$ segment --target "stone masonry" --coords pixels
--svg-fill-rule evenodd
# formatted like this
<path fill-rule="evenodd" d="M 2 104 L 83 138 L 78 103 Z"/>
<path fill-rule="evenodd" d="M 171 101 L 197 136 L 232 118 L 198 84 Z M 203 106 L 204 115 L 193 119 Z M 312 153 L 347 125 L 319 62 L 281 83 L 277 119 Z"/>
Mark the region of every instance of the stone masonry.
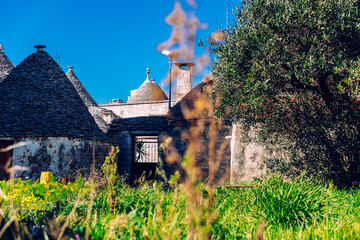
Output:
<path fill-rule="evenodd" d="M 177 83 L 176 100 L 177 102 L 181 100 L 184 96 L 192 90 L 192 67 L 195 65 L 191 62 L 179 62 L 174 64 L 178 67 L 177 72 Z"/>
<path fill-rule="evenodd" d="M 4 52 L 3 45 L 0 45 L 0 83 L 15 67 L 15 66 L 9 59 Z"/>

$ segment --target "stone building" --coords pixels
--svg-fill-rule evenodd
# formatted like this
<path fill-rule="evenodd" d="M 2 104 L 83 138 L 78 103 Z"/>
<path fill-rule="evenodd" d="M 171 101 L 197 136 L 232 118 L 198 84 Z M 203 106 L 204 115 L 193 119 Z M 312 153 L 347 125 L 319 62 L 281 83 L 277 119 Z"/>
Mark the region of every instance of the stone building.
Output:
<path fill-rule="evenodd" d="M 4 52 L 3 45 L 0 45 L 0 82 L 4 80 L 4 79 L 15 67 L 15 66 L 9 59 Z"/>
<path fill-rule="evenodd" d="M 181 162 L 187 151 L 192 128 L 201 128 L 202 131 L 197 140 L 200 147 L 195 157 L 203 179 L 209 179 L 209 161 L 209 131 L 213 119 L 208 109 L 201 104 L 211 104 L 210 94 L 212 85 L 215 81 L 210 73 L 196 88 L 192 88 L 192 68 L 194 64 L 190 62 L 179 62 L 174 64 L 177 68 L 177 88 L 170 104 L 167 94 L 150 78 L 150 72 L 147 68 L 147 78 L 137 90 L 132 91 L 127 103 L 120 100 L 114 101 L 110 104 L 98 105 L 86 90 L 70 66 L 66 75 L 56 62 L 44 50 L 45 46 L 38 45 L 36 52 L 28 57 L 16 67 L 11 62 L 0 46 L 0 108 L 3 112 L 0 116 L 0 149 L 20 143 L 20 146 L 8 152 L 0 152 L 0 178 L 5 178 L 4 167 L 12 156 L 12 165 L 29 167 L 29 171 L 19 172 L 16 176 L 38 178 L 41 171 L 51 171 L 58 177 L 64 177 L 83 169 L 86 173 L 94 163 L 99 170 L 112 144 L 119 146 L 118 169 L 120 174 L 128 176 L 129 182 L 134 182 L 145 172 L 145 178 L 149 179 L 154 178 L 155 169 L 160 166 L 160 159 L 166 160 L 165 152 L 161 152 L 160 145 L 169 138 L 178 155 L 179 161 L 172 164 L 164 162 L 163 169 L 168 177 L 176 171 L 182 171 Z M 265 169 L 262 159 L 265 155 L 265 149 L 252 141 L 243 141 L 245 134 L 238 125 L 225 122 L 217 131 L 213 149 L 216 154 L 216 169 L 213 180 L 218 183 L 248 181 L 263 174 Z"/>
<path fill-rule="evenodd" d="M 30 169 L 26 171 L 18 172 L 16 176 L 38 178 L 42 171 L 52 171 L 56 177 L 65 177 L 84 168 L 87 172 L 93 163 L 99 169 L 112 144 L 110 140 L 99 128 L 73 85 L 60 67 L 48 53 L 44 51 L 45 46 L 36 45 L 37 51 L 29 56 L 12 71 L 0 84 L 0 108 L 2 112 L 0 116 L 0 148 L 20 143 L 20 146 L 12 150 L 12 166 L 24 166 Z M 0 163 L 2 168 L 8 159 L 3 159 L 7 156 L 1 155 Z"/>
<path fill-rule="evenodd" d="M 150 179 L 154 177 L 154 173 L 160 162 L 159 155 L 164 161 L 163 169 L 168 177 L 176 171 L 183 172 L 180 162 L 169 164 L 165 162 L 166 156 L 161 151 L 160 146 L 167 138 L 171 138 L 173 149 L 176 149 L 180 161 L 182 161 L 188 147 L 189 142 L 183 138 L 183 134 L 190 134 L 190 128 L 195 126 L 201 122 L 205 122 L 205 128 L 201 135 L 197 140 L 201 144 L 196 158 L 203 179 L 207 179 L 209 175 L 208 150 L 208 146 L 209 138 L 208 134 L 209 124 L 212 120 L 205 110 L 200 110 L 195 117 L 186 116 L 189 111 L 199 111 L 195 107 L 197 100 L 205 96 L 207 103 L 211 103 L 209 98 L 209 93 L 206 88 L 211 87 L 213 81 L 212 75 L 208 75 L 202 82 L 189 92 L 182 97 L 180 101 L 175 104 L 166 115 L 154 116 L 141 116 L 126 118 L 118 118 L 113 121 L 108 132 L 112 139 L 116 142 L 120 149 L 119 160 L 119 170 L 122 175 L 128 175 L 130 183 L 136 181 L 145 172 L 145 178 Z M 231 160 L 229 135 L 231 135 L 231 124 L 226 124 L 219 129 L 216 138 L 216 145 L 214 151 L 218 152 L 222 148 L 224 158 L 220 161 L 214 176 L 216 182 L 227 182 L 230 178 L 230 164 Z M 182 74 L 189 81 L 190 75 Z M 139 147 L 143 147 L 143 152 Z"/>
<path fill-rule="evenodd" d="M 128 175 L 130 182 L 134 182 L 146 171 L 145 177 L 149 179 L 154 177 L 154 173 L 159 163 L 159 156 L 160 152 L 159 147 L 162 142 L 165 135 L 176 132 L 169 129 L 173 127 L 167 116 L 169 112 L 169 105 L 175 105 L 176 110 L 180 104 L 180 100 L 192 90 L 192 73 L 191 68 L 195 64 L 188 62 L 183 63 L 174 63 L 177 67 L 177 89 L 173 100 L 169 104 L 169 100 L 164 92 L 155 82 L 150 79 L 150 72 L 147 68 L 147 78 L 137 90 L 132 91 L 127 103 L 119 102 L 100 106 L 104 108 L 110 109 L 122 118 L 114 119 L 109 130 L 109 135 L 116 142 L 120 149 L 119 159 L 120 173 L 124 175 Z M 183 153 L 186 149 L 186 143 L 182 149 L 179 151 Z"/>
<path fill-rule="evenodd" d="M 198 131 L 199 136 L 195 140 L 200 148 L 197 150 L 195 158 L 200 171 L 200 177 L 205 180 L 209 179 L 210 166 L 209 165 L 210 152 L 213 150 L 214 153 L 215 170 L 213 174 L 215 184 L 220 184 L 230 182 L 234 184 L 246 181 L 252 181 L 254 177 L 261 177 L 265 172 L 265 167 L 263 163 L 263 159 L 265 155 L 264 147 L 251 140 L 248 136 L 244 139 L 244 134 L 252 134 L 250 133 L 244 133 L 239 125 L 224 121 L 217 125 L 217 129 L 214 138 L 214 148 L 209 147 L 210 139 L 210 124 L 220 120 L 214 119 L 209 111 L 212 106 L 210 97 L 212 84 L 216 81 L 210 73 L 205 79 L 189 92 L 167 112 L 166 116 L 141 116 L 129 118 L 120 118 L 113 121 L 109 130 L 109 134 L 120 148 L 119 161 L 120 173 L 129 177 L 130 182 L 134 182 L 146 171 L 145 177 L 149 179 L 154 177 L 153 173 L 157 167 L 161 166 L 164 171 L 167 178 L 178 170 L 184 178 L 186 175 L 182 166 L 182 161 L 188 149 L 190 140 L 186 137 L 195 134 L 191 131 Z M 160 150 L 160 144 L 170 141 L 170 147 L 177 157 L 177 161 L 169 164 L 166 160 L 166 155 Z M 138 148 L 139 142 L 146 149 L 145 153 L 148 157 L 148 159 L 139 158 Z M 161 156 L 163 164 L 160 164 L 159 160 L 153 159 L 151 155 Z M 154 144 L 157 151 L 152 151 Z"/>

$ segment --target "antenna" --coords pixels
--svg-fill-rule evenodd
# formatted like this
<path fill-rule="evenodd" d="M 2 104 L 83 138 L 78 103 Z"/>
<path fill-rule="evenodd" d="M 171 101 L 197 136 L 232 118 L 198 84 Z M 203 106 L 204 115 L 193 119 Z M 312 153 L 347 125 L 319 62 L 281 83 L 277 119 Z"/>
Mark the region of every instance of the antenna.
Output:
<path fill-rule="evenodd" d="M 226 11 L 226 27 L 228 30 L 229 26 L 229 0 L 227 0 Z"/>
<path fill-rule="evenodd" d="M 61 58 L 58 54 L 54 57 L 57 59 L 59 66 L 60 64 L 60 58 Z"/>
<path fill-rule="evenodd" d="M 67 68 L 68 67 L 62 66 L 60 64 L 60 60 L 61 58 L 57 53 L 56 56 L 53 58 L 57 59 L 58 65 L 63 69 Z"/>

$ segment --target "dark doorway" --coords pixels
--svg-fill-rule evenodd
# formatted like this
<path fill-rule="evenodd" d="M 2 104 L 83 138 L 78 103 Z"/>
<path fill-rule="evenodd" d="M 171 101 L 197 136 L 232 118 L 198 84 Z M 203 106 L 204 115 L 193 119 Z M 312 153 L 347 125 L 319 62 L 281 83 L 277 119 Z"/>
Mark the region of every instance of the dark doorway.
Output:
<path fill-rule="evenodd" d="M 14 144 L 14 141 L 6 140 L 0 140 L 0 180 L 8 180 L 10 176 L 9 171 L 8 173 L 7 168 L 11 167 L 11 165 L 13 150 L 7 150 L 6 148 Z"/>
<path fill-rule="evenodd" d="M 158 146 L 158 136 L 135 136 L 133 143 L 133 151 L 132 178 L 132 182 L 135 184 L 139 182 L 155 179 L 156 175 L 156 168 L 159 161 Z"/>

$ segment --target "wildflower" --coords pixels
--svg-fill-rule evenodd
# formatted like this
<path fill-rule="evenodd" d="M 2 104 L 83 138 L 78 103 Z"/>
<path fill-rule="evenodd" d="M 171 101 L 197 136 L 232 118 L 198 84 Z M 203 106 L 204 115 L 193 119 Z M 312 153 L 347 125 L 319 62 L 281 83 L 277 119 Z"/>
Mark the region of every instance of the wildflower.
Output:
<path fill-rule="evenodd" d="M 79 239 L 79 234 L 75 234 L 74 238 L 77 239 Z"/>

